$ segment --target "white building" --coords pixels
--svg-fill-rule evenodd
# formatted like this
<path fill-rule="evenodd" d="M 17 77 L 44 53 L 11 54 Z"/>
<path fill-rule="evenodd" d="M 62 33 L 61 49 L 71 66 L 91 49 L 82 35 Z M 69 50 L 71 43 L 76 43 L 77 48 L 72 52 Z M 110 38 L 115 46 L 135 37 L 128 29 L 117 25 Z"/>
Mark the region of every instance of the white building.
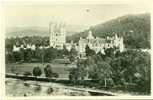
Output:
<path fill-rule="evenodd" d="M 79 53 L 85 53 L 85 48 L 87 44 L 91 50 L 92 48 L 97 54 L 100 50 L 100 52 L 104 53 L 104 48 L 111 48 L 115 47 L 119 49 L 121 53 L 124 49 L 123 38 L 124 37 L 118 37 L 116 33 L 115 36 L 111 37 L 102 38 L 96 37 L 96 38 L 93 36 L 91 31 L 89 31 L 88 36 L 84 39 L 80 37 L 78 48 Z"/>
<path fill-rule="evenodd" d="M 18 47 L 15 45 L 13 45 L 13 52 L 17 52 L 20 51 L 20 47 Z"/>
<path fill-rule="evenodd" d="M 50 47 L 53 47 L 58 49 L 62 49 L 64 44 L 66 43 L 66 36 L 65 25 L 62 23 L 50 23 L 49 26 L 50 41 Z"/>
<path fill-rule="evenodd" d="M 13 52 L 17 52 L 21 50 L 22 49 L 27 50 L 25 49 L 30 49 L 34 51 L 36 50 L 36 46 L 33 44 L 34 45 L 29 44 L 23 45 L 23 44 L 19 46 L 13 45 Z"/>

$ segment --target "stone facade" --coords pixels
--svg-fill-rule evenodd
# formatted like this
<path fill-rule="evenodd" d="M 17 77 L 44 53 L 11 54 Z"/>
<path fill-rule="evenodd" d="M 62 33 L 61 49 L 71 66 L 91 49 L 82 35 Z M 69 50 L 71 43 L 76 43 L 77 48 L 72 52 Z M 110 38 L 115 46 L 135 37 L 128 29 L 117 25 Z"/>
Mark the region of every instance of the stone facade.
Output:
<path fill-rule="evenodd" d="M 64 44 L 66 43 L 66 32 L 64 27 L 66 26 L 62 23 L 50 23 L 49 26 L 50 41 L 50 47 L 53 47 L 58 49 L 62 49 Z"/>
<path fill-rule="evenodd" d="M 78 43 L 78 49 L 79 53 L 83 53 L 85 52 L 85 48 L 87 44 L 91 50 L 92 48 L 97 54 L 100 50 L 103 54 L 104 53 L 104 49 L 107 48 L 111 48 L 115 47 L 119 49 L 119 50 L 121 53 L 124 49 L 123 37 L 118 37 L 116 33 L 115 36 L 111 37 L 102 38 L 96 37 L 93 36 L 91 31 L 89 31 L 88 36 L 84 39 L 80 37 L 80 39 Z"/>
<path fill-rule="evenodd" d="M 49 36 L 50 42 L 49 46 L 40 46 L 37 48 L 42 49 L 46 49 L 50 47 L 56 48 L 59 49 L 63 49 L 64 44 L 66 48 L 69 52 L 70 51 L 72 47 L 76 49 L 77 50 L 79 54 L 85 54 L 85 49 L 88 44 L 89 48 L 93 50 L 97 53 L 100 51 L 101 53 L 105 54 L 104 49 L 107 48 L 119 48 L 117 49 L 121 52 L 125 50 L 124 49 L 123 37 L 118 37 L 115 33 L 113 37 L 108 37 L 108 36 L 105 38 L 94 37 L 92 34 L 92 31 L 90 31 L 88 32 L 88 36 L 85 38 L 80 37 L 79 41 L 77 42 L 79 43 L 73 43 L 73 41 L 70 42 L 72 43 L 66 43 L 66 32 L 64 26 L 64 24 L 50 23 L 49 28 L 50 38 Z M 26 46 L 22 45 L 18 46 L 14 45 L 13 47 L 13 51 L 18 51 L 22 48 L 24 49 L 28 49 L 35 50 L 36 48 L 37 47 L 33 44 L 34 45 L 28 44 L 24 45 Z"/>

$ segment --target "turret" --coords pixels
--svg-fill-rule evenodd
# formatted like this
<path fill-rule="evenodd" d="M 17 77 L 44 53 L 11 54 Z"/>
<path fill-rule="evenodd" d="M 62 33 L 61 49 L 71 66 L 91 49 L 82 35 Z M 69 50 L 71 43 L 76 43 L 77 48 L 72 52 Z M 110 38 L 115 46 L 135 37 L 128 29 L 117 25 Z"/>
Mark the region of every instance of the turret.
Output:
<path fill-rule="evenodd" d="M 122 51 L 123 53 L 124 49 L 123 37 L 120 38 L 119 49 L 121 53 Z"/>
<path fill-rule="evenodd" d="M 92 36 L 92 31 L 89 31 L 88 34 L 87 39 L 90 39 L 88 40 L 93 39 L 94 39 L 93 34 Z"/>

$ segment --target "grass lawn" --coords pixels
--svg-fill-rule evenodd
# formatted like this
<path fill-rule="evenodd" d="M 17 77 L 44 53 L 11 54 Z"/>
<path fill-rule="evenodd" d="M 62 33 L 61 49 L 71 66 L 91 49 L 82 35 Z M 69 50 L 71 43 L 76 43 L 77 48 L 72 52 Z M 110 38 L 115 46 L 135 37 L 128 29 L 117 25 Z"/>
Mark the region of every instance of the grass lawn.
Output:
<path fill-rule="evenodd" d="M 69 65 L 54 63 L 45 63 L 44 65 L 40 63 L 24 63 L 20 64 L 14 63 L 8 63 L 10 64 L 6 64 L 6 73 L 15 73 L 22 74 L 27 71 L 31 72 L 32 73 L 33 68 L 37 66 L 39 66 L 40 67 L 42 71 L 43 71 L 45 70 L 43 70 L 46 65 L 49 64 L 52 66 L 53 71 L 58 73 L 60 78 L 68 78 L 69 70 L 71 68 L 76 65 L 68 64 Z M 44 72 L 43 73 L 42 76 L 44 76 Z"/>

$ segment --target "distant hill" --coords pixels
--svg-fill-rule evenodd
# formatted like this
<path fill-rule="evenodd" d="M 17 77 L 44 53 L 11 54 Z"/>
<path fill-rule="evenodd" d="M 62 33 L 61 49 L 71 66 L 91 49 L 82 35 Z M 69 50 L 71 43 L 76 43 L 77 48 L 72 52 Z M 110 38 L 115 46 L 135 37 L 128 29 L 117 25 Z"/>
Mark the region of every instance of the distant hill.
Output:
<path fill-rule="evenodd" d="M 146 14 L 126 15 L 126 16 L 119 17 L 115 19 L 113 19 L 102 24 L 97 25 L 89 28 L 92 30 L 94 36 L 101 37 L 106 37 L 104 36 L 108 35 L 110 36 L 114 34 L 112 33 L 116 33 L 120 36 L 123 36 L 124 38 L 124 43 L 127 49 L 128 48 L 150 48 L 150 18 L 150 14 L 146 13 Z M 71 35 L 73 36 L 68 36 L 67 39 L 69 41 L 74 40 L 74 42 L 77 42 L 81 36 L 82 37 L 85 38 L 87 35 L 89 30 L 86 30 L 77 34 Z"/>
<path fill-rule="evenodd" d="M 49 36 L 48 30 L 50 29 L 47 27 L 9 27 L 7 28 L 6 29 L 6 37 L 16 37 L 31 36 L 43 36 L 43 37 L 45 36 Z M 75 34 L 77 32 L 83 31 L 83 30 L 88 28 L 90 26 L 75 25 L 67 25 L 66 28 L 67 34 L 65 35 L 69 36 Z"/>

